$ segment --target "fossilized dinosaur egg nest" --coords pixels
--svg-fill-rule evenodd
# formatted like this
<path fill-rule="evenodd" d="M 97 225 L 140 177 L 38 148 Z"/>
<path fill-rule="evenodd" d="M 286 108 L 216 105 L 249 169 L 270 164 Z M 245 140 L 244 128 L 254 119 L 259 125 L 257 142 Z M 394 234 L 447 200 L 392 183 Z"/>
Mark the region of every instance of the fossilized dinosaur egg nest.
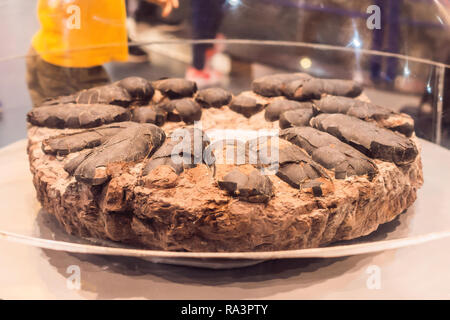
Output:
<path fill-rule="evenodd" d="M 68 233 L 84 237 L 106 239 L 151 249 L 198 251 L 253 251 L 309 248 L 370 234 L 381 224 L 391 221 L 415 201 L 417 190 L 423 182 L 420 156 L 412 120 L 407 116 L 373 104 L 364 98 L 361 87 L 352 81 L 316 79 L 304 73 L 273 75 L 254 80 L 251 90 L 234 95 L 220 88 L 197 90 L 195 83 L 181 79 L 168 79 L 151 82 L 137 77 L 127 78 L 107 86 L 85 90 L 73 95 L 49 100 L 28 113 L 28 151 L 31 171 L 38 198 L 44 209 L 53 214 Z M 265 140 L 246 140 L 242 163 L 223 164 L 207 135 L 217 129 L 252 130 L 282 128 L 278 136 L 272 136 Z M 185 128 L 186 136 L 203 138 L 198 149 L 188 141 L 170 134 L 180 128 Z M 276 163 L 262 157 L 268 149 L 276 150 L 278 155 Z M 176 162 L 173 153 L 184 159 L 197 160 L 192 164 Z M 271 175 L 263 171 L 275 163 L 278 167 Z M 182 152 L 173 152 L 180 143 L 185 147 Z M 201 120 L 202 128 L 191 126 L 196 120 Z M 246 161 L 254 154 L 256 162 Z M 230 144 L 238 152 L 237 145 Z"/>

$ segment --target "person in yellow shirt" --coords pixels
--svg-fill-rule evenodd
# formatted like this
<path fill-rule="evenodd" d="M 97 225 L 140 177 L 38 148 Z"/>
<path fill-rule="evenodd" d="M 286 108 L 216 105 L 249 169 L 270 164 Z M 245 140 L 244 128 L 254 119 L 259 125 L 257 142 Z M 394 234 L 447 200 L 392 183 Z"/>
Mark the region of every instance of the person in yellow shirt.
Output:
<path fill-rule="evenodd" d="M 108 83 L 109 78 L 102 64 L 113 61 L 127 61 L 128 55 L 125 0 L 39 0 L 37 10 L 41 28 L 33 37 L 30 50 L 27 56 L 27 83 L 32 101 L 34 106 L 38 106 L 45 99 L 64 95 L 68 95 L 80 90 Z M 149 0 L 163 6 L 163 15 L 168 15 L 172 9 L 178 7 L 178 0 Z"/>

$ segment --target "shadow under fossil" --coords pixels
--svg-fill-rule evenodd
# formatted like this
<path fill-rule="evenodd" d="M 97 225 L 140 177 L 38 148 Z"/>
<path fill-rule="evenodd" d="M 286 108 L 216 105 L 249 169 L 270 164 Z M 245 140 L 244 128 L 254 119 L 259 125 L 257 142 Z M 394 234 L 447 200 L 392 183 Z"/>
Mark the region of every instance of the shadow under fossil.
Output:
<path fill-rule="evenodd" d="M 87 292 L 95 292 L 98 298 L 123 298 L 141 296 L 145 298 L 162 297 L 148 290 L 149 283 L 166 287 L 176 285 L 186 285 L 219 288 L 237 288 L 246 289 L 240 294 L 236 293 L 235 298 L 257 298 L 266 296 L 269 292 L 274 294 L 319 284 L 343 274 L 366 263 L 377 254 L 366 254 L 348 257 L 271 260 L 240 268 L 216 270 L 212 269 L 155 263 L 136 257 L 113 256 L 71 253 L 47 249 L 43 249 L 43 254 L 51 265 L 56 268 L 58 273 L 67 278 L 66 270 L 68 265 L 82 265 L 83 273 L 90 284 L 81 288 Z M 36 233 L 42 238 L 77 243 L 94 244 L 90 241 L 66 234 L 54 217 L 41 209 L 36 220 Z M 341 245 L 384 240 L 391 238 L 394 233 L 396 238 L 401 237 L 407 234 L 408 220 L 414 212 L 409 212 L 401 215 L 393 221 L 383 225 L 376 231 L 370 235 L 353 240 L 337 243 Z M 127 290 L 122 290 L 120 283 L 110 279 L 125 279 L 131 283 Z M 187 298 L 183 293 L 175 291 L 170 292 L 170 298 Z"/>
<path fill-rule="evenodd" d="M 150 263 L 141 259 L 130 257 L 107 256 L 76 254 L 52 250 L 42 249 L 43 255 L 62 277 L 68 277 L 67 266 L 76 265 L 80 267 L 82 276 L 81 285 L 81 294 L 88 293 L 95 294 L 97 299 L 125 299 L 129 298 L 164 299 L 257 299 L 311 287 L 324 285 L 329 281 L 353 270 L 355 272 L 372 260 L 374 255 L 364 255 L 326 259 L 301 259 L 271 260 L 253 266 L 236 269 L 217 270 Z"/>

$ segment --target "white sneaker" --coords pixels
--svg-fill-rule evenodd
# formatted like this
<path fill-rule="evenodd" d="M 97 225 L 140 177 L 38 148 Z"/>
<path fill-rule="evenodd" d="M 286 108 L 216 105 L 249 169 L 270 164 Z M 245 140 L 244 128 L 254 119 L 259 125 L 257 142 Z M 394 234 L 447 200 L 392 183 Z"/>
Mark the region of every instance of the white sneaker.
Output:
<path fill-rule="evenodd" d="M 185 78 L 188 80 L 193 81 L 197 83 L 197 87 L 201 89 L 204 88 L 209 87 L 216 86 L 220 84 L 223 77 L 219 72 L 208 69 L 199 70 L 193 67 L 189 67 L 187 71 L 186 72 Z"/>

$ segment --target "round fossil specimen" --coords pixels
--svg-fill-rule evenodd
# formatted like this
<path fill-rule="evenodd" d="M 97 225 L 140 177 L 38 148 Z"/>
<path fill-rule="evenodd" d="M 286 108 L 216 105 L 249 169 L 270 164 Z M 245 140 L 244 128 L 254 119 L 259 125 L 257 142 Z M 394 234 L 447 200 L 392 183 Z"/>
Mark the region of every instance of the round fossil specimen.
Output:
<path fill-rule="evenodd" d="M 27 115 L 27 119 L 32 125 L 54 128 L 91 128 L 114 122 L 126 121 L 130 120 L 131 116 L 130 112 L 126 109 L 118 106 L 110 105 L 104 105 L 96 104 L 92 105 L 82 104 L 61 104 L 36 108 L 30 111 Z"/>
<path fill-rule="evenodd" d="M 148 175 L 150 172 L 158 167 L 163 165 L 171 167 L 175 171 L 176 175 L 182 173 L 184 169 L 183 157 L 176 154 L 176 158 L 173 152 L 179 141 L 171 139 L 169 136 L 159 150 L 157 150 L 150 160 L 146 165 L 143 171 L 144 176 Z M 174 159 L 181 160 L 179 161 L 174 161 Z"/>
<path fill-rule="evenodd" d="M 166 122 L 168 113 L 163 109 L 156 106 L 150 106 L 144 107 L 134 108 L 132 112 L 132 119 L 134 122 L 145 123 L 152 123 L 158 126 L 162 126 Z"/>
<path fill-rule="evenodd" d="M 131 104 L 140 105 L 144 105 L 148 103 L 154 94 L 154 91 L 149 81 L 145 79 L 137 77 L 129 77 L 108 85 L 102 86 L 80 91 L 72 95 L 60 97 L 55 99 L 51 99 L 44 102 L 42 106 L 62 104 L 72 103 L 81 104 L 108 104 L 126 107 L 130 106 Z"/>
<path fill-rule="evenodd" d="M 289 73 L 287 74 L 277 74 L 265 76 L 255 79 L 252 83 L 252 90 L 256 93 L 266 97 L 282 96 L 285 85 L 290 82 L 298 80 L 304 80 L 312 78 L 310 75 L 303 73 Z"/>
<path fill-rule="evenodd" d="M 47 154 L 62 156 L 75 152 L 96 147 L 104 143 L 112 136 L 123 130 L 123 123 L 99 127 L 75 133 L 61 135 L 46 139 L 42 143 L 42 150 Z"/>
<path fill-rule="evenodd" d="M 170 78 L 168 79 L 159 80 L 154 82 L 153 83 L 154 88 L 160 91 L 164 95 L 172 99 L 177 99 L 187 97 L 192 97 L 197 90 L 197 86 L 195 82 L 179 78 Z"/>
<path fill-rule="evenodd" d="M 232 97 L 231 93 L 221 88 L 209 88 L 198 91 L 198 92 L 195 98 L 196 102 L 198 102 L 202 107 L 207 108 L 213 107 L 214 108 L 219 108 L 230 103 Z"/>
<path fill-rule="evenodd" d="M 362 93 L 362 85 L 350 80 L 330 79 L 322 79 L 312 78 L 314 79 L 300 80 L 296 80 L 286 84 L 283 91 L 284 95 L 290 99 L 299 100 L 320 99 L 322 94 L 326 94 L 338 96 L 356 97 Z"/>
<path fill-rule="evenodd" d="M 313 113 L 312 109 L 298 109 L 296 110 L 290 110 L 285 112 L 281 114 L 279 121 L 279 125 L 281 129 L 289 128 L 290 127 L 305 126 L 309 125 L 309 120 L 313 117 Z"/>
<path fill-rule="evenodd" d="M 116 82 L 115 85 L 124 88 L 129 94 L 133 100 L 134 104 L 139 105 L 145 105 L 150 101 L 154 94 L 154 90 L 150 82 L 144 78 L 138 77 L 128 77 Z"/>
<path fill-rule="evenodd" d="M 389 110 L 369 103 L 364 101 L 346 97 L 328 95 L 318 100 L 315 101 L 314 107 L 317 113 L 339 113 L 348 114 L 349 110 L 353 109 L 357 111 L 360 110 L 361 115 L 363 110 L 367 115 L 362 117 L 362 119 L 369 118 L 376 116 L 387 116 L 393 112 Z M 353 114 L 349 114 L 349 115 L 357 116 Z"/>
<path fill-rule="evenodd" d="M 204 163 L 204 156 L 206 147 L 209 145 L 209 137 L 201 130 L 190 127 L 185 127 L 173 133 L 167 138 L 162 146 L 155 152 L 146 165 L 143 171 L 144 176 L 149 174 L 153 170 L 159 166 L 164 165 L 172 167 L 174 171 L 178 174 L 184 171 L 184 168 L 192 168 L 200 163 Z M 206 164 L 210 165 L 214 163 L 213 162 Z"/>
<path fill-rule="evenodd" d="M 263 109 L 264 105 L 259 102 L 254 98 L 245 94 L 240 94 L 233 99 L 230 106 L 230 109 L 245 116 L 245 117 L 249 118 Z"/>
<path fill-rule="evenodd" d="M 284 99 L 278 99 L 268 104 L 265 110 L 265 119 L 268 121 L 274 121 L 279 120 L 280 116 L 285 112 L 290 110 L 303 109 L 307 109 L 312 111 L 313 106 L 312 102 L 301 102 Z"/>
<path fill-rule="evenodd" d="M 384 128 L 378 127 L 376 124 L 364 121 L 357 118 L 341 114 L 321 114 L 311 120 L 311 124 L 318 129 L 329 133 L 356 148 L 365 154 L 373 158 L 379 159 L 401 165 L 410 163 L 415 160 L 418 153 L 416 145 L 408 138 Z"/>
<path fill-rule="evenodd" d="M 161 102 L 157 107 L 167 112 L 168 113 L 167 118 L 170 121 L 178 122 L 183 121 L 188 124 L 192 124 L 196 121 L 200 120 L 202 113 L 202 109 L 200 105 L 195 101 L 190 98 L 184 98 L 182 99 L 177 99 Z"/>
<path fill-rule="evenodd" d="M 242 172 L 237 168 L 235 168 L 224 176 L 223 179 L 218 181 L 219 187 L 225 190 L 234 196 L 238 196 L 240 200 L 257 203 L 269 201 L 273 194 L 273 185 L 271 181 L 267 176 L 263 175 L 257 170 L 253 170 L 249 175 Z"/>
<path fill-rule="evenodd" d="M 194 100 L 187 98 L 183 98 L 185 99 L 173 100 L 172 103 L 174 107 L 174 108 L 180 116 L 181 120 L 188 124 L 190 124 L 196 121 L 200 120 L 202 114 L 202 110 L 200 105 L 196 102 Z"/>
<path fill-rule="evenodd" d="M 161 146 L 165 139 L 165 134 L 163 130 L 152 124 L 140 124 L 132 122 L 123 122 L 118 124 L 99 128 L 100 130 L 81 131 L 80 133 L 71 135 L 71 139 L 76 139 L 78 134 L 80 139 L 87 141 L 85 147 L 99 146 L 81 153 L 66 164 L 65 169 L 68 173 L 74 175 L 77 180 L 92 185 L 99 185 L 108 180 L 109 176 L 106 168 L 110 164 L 120 162 L 133 162 L 142 160 L 150 155 Z M 59 136 L 48 140 L 47 144 L 65 144 L 60 140 L 65 140 L 68 136 Z M 97 143 L 99 135 L 108 135 Z M 118 129 L 116 130 L 106 130 L 108 129 Z"/>
<path fill-rule="evenodd" d="M 405 114 L 400 114 L 381 106 L 376 105 L 372 103 L 346 97 L 332 96 L 326 96 L 315 102 L 314 107 L 316 113 L 341 113 L 356 117 L 363 120 L 373 120 L 383 127 L 402 133 L 409 137 L 411 136 L 414 131 L 414 123 L 411 117 Z"/>
<path fill-rule="evenodd" d="M 280 137 L 300 147 L 310 155 L 312 159 L 328 169 L 334 170 L 336 179 L 342 179 L 354 175 L 367 175 L 371 179 L 378 171 L 374 162 L 363 154 L 355 149 L 329 134 L 310 127 L 296 127 L 281 131 Z"/>
<path fill-rule="evenodd" d="M 129 106 L 132 102 L 131 96 L 126 89 L 122 87 L 114 85 L 108 85 L 102 87 L 85 90 L 78 93 L 75 98 L 74 103 L 81 104 L 106 104 L 117 105 L 125 107 Z"/>
<path fill-rule="evenodd" d="M 266 139 L 250 140 L 248 143 L 249 157 L 256 156 L 258 167 L 265 167 L 271 170 L 275 169 L 277 176 L 290 185 L 295 188 L 313 188 L 314 194 L 320 196 L 323 194 L 321 186 L 325 182 L 329 183 L 329 177 L 325 170 L 300 148 L 286 140 L 280 139 L 277 137 L 269 137 Z"/>

